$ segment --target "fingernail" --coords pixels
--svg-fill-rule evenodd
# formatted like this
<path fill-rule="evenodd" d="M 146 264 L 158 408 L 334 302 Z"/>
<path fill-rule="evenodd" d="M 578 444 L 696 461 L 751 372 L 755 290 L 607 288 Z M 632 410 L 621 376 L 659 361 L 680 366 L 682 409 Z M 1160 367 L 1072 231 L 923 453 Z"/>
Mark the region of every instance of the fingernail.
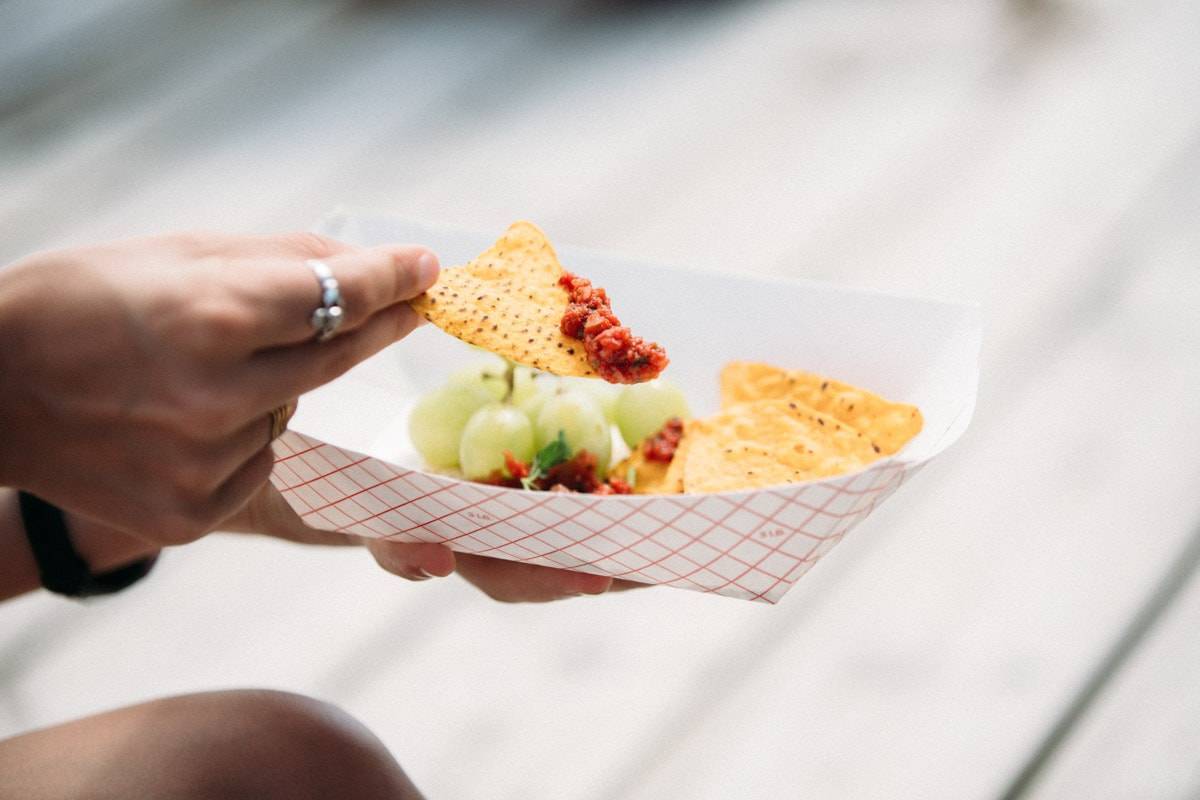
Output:
<path fill-rule="evenodd" d="M 417 266 L 420 284 L 423 290 L 431 286 L 435 283 L 439 273 L 439 258 L 431 251 L 427 251 L 418 258 Z"/>
<path fill-rule="evenodd" d="M 418 568 L 422 573 L 434 578 L 443 578 L 453 573 L 455 569 L 455 563 L 452 554 L 446 553 L 425 553 L 427 566 L 421 565 Z"/>
<path fill-rule="evenodd" d="M 424 577 L 421 579 L 427 579 L 431 578 L 440 577 L 428 572 L 424 567 L 418 568 L 418 573 Z"/>

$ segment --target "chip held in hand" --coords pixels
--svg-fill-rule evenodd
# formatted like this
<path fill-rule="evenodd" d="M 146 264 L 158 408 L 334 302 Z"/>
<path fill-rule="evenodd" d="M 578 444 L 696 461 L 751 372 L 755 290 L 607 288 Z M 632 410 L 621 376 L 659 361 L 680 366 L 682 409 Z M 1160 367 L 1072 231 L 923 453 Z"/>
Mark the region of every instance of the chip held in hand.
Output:
<path fill-rule="evenodd" d="M 545 234 L 531 222 L 518 221 L 486 251 L 465 265 L 443 269 L 435 285 L 409 304 L 426 319 L 453 336 L 519 363 L 561 376 L 598 377 L 613 383 L 636 383 L 653 379 L 669 362 L 663 347 L 634 336 L 613 314 L 606 292 L 586 279 L 565 272 Z"/>

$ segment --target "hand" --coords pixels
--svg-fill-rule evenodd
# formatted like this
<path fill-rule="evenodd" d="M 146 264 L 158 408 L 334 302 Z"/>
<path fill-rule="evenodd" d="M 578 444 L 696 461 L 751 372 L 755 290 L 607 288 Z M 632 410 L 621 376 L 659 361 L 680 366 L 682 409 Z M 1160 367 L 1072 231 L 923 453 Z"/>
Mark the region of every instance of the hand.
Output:
<path fill-rule="evenodd" d="M 244 509 L 221 526 L 223 530 L 258 533 L 292 541 L 314 544 L 365 545 L 381 567 L 412 582 L 446 576 L 456 571 L 490 598 L 505 602 L 543 602 L 586 594 L 598 594 L 641 585 L 606 577 L 455 552 L 444 545 L 431 543 L 409 543 L 369 539 L 315 529 L 304 524 L 279 493 L 269 483 Z"/>
<path fill-rule="evenodd" d="M 273 462 L 269 441 L 269 411 L 328 381 L 412 330 L 419 320 L 406 303 L 437 280 L 437 258 L 425 248 L 406 246 L 360 249 L 309 234 L 257 238 L 193 234 L 149 238 L 36 254 L 0 272 L 0 370 L 6 390 L 0 394 L 0 484 L 24 488 L 69 511 L 164 546 L 194 540 L 240 509 L 265 484 Z M 323 258 L 338 279 L 347 316 L 337 338 L 315 343 L 308 319 L 320 300 L 317 282 L 305 259 Z"/>
<path fill-rule="evenodd" d="M 443 545 L 402 543 L 375 539 L 366 544 L 379 565 L 390 572 L 410 580 L 419 580 L 447 575 L 455 571 L 490 598 L 502 602 L 545 602 L 583 595 L 603 594 L 614 588 L 628 588 L 624 585 L 615 587 L 612 577 L 578 572 L 451 551 Z"/>

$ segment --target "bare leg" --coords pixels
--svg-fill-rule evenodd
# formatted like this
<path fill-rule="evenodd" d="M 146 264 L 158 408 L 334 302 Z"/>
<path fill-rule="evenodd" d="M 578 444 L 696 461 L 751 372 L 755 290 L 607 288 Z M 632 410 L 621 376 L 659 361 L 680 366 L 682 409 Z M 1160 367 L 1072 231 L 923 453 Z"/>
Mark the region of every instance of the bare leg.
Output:
<path fill-rule="evenodd" d="M 335 798 L 350 800 L 420 800 L 421 796 L 380 741 L 357 721 L 334 706 L 283 692 L 240 690 L 180 696 L 111 711 L 0 741 L 0 795 L 28 800 L 112 800 L 134 798 L 149 800 L 195 800 L 213 798 L 253 798 L 257 800 Z"/>

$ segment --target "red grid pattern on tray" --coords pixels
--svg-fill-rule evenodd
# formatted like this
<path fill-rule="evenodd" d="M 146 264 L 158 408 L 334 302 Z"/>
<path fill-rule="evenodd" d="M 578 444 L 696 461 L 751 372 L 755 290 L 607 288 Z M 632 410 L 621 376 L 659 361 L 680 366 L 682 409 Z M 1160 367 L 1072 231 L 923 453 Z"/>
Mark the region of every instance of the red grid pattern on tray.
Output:
<path fill-rule="evenodd" d="M 724 495 L 605 497 L 525 492 L 475 484 L 397 467 L 290 431 L 275 441 L 276 463 L 271 480 L 310 525 L 365 536 L 446 543 L 456 550 L 773 603 L 803 574 L 920 467 L 886 460 L 863 472 L 826 481 Z"/>

